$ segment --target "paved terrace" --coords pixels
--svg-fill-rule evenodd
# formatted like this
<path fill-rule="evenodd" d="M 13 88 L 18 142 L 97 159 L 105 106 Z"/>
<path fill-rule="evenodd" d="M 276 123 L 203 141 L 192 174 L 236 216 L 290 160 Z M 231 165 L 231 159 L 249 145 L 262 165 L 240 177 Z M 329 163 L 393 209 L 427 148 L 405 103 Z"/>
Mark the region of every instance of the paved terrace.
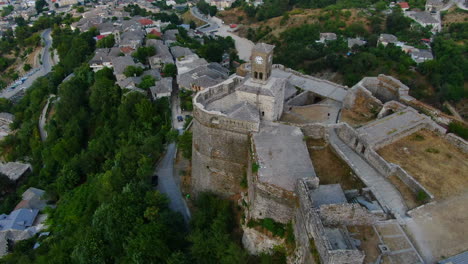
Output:
<path fill-rule="evenodd" d="M 322 97 L 329 98 L 342 103 L 346 96 L 347 92 L 347 87 L 324 80 L 310 76 L 303 75 L 299 73 L 289 69 L 282 69 L 280 65 L 274 65 L 274 69 L 272 71 L 272 76 L 287 79 L 291 84 L 304 90 L 312 92 Z"/>
<path fill-rule="evenodd" d="M 403 132 L 408 131 L 423 123 L 427 122 L 427 118 L 413 111 L 408 110 L 404 110 L 375 121 L 358 129 L 357 130 L 359 134 L 364 133 L 366 134 L 366 139 L 370 145 L 375 145 L 386 140 L 393 135 L 397 135 Z"/>
<path fill-rule="evenodd" d="M 304 141 L 304 136 L 299 128 L 291 126 L 274 123 L 263 123 L 260 132 L 254 135 L 253 138 L 257 160 L 260 166 L 258 173 L 259 181 L 276 186 L 283 189 L 293 192 L 297 179 L 308 177 L 316 177 L 316 175 Z"/>

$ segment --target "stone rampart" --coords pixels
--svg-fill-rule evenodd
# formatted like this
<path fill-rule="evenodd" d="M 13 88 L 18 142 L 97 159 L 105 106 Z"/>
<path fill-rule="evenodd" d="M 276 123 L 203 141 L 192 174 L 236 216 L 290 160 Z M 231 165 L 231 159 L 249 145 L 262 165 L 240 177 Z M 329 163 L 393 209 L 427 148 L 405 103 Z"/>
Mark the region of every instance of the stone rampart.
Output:
<path fill-rule="evenodd" d="M 328 239 L 322 222 L 318 213 L 315 209 L 308 193 L 312 190 L 314 184 L 308 183 L 308 179 L 300 179 L 296 186 L 296 192 L 299 198 L 299 208 L 296 217 L 296 229 L 295 234 L 299 234 L 297 241 L 303 241 L 309 239 L 309 244 L 298 244 L 299 249 L 298 251 L 302 253 L 303 260 L 308 260 L 312 257 L 310 252 L 310 243 L 314 243 L 316 249 L 320 256 L 321 263 L 328 264 L 339 264 L 343 263 L 354 264 L 362 263 L 365 257 L 364 253 L 355 248 L 351 249 L 334 249 Z M 346 233 L 343 237 L 348 237 Z M 311 262 L 302 262 L 306 264 Z M 309 248 L 304 248 L 308 246 Z"/>
<path fill-rule="evenodd" d="M 207 127 L 210 127 L 225 130 L 248 134 L 250 132 L 257 132 L 259 129 L 259 123 L 250 121 L 240 120 L 227 117 L 225 114 L 217 111 L 209 111 L 205 109 L 205 105 L 222 98 L 234 92 L 235 86 L 243 79 L 236 76 L 236 78 L 229 79 L 218 85 L 204 90 L 198 93 L 193 100 L 194 105 L 193 116 L 197 121 Z"/>
<path fill-rule="evenodd" d="M 358 204 L 351 203 L 353 204 L 332 204 L 324 205 L 320 206 L 319 210 L 319 214 L 322 222 L 325 225 L 335 226 L 342 225 L 348 226 L 349 225 L 371 225 L 380 219 L 375 215 L 369 212 L 369 211 Z"/>
<path fill-rule="evenodd" d="M 258 131 L 259 127 L 259 123 L 233 119 L 220 112 L 206 110 L 205 105 L 215 100 L 217 100 L 233 92 L 236 84 L 243 78 L 236 77 L 227 80 L 219 85 L 206 89 L 198 93 L 193 100 L 194 104 L 192 132 L 193 130 L 192 157 L 192 189 L 195 194 L 201 191 L 211 191 L 226 197 L 240 192 L 242 178 L 245 173 L 248 160 L 249 138 L 250 133 Z"/>
<path fill-rule="evenodd" d="M 252 185 L 248 187 L 254 192 L 249 193 L 250 208 L 249 209 L 249 218 L 254 219 L 272 218 L 274 220 L 281 223 L 288 223 L 293 217 L 297 202 L 296 201 L 297 197 L 293 192 L 289 192 L 265 183 L 254 180 Z"/>
<path fill-rule="evenodd" d="M 248 134 L 241 133 L 205 126 L 196 119 L 192 119 L 194 120 L 192 128 L 193 133 L 192 156 L 192 188 L 195 193 L 202 191 L 212 191 L 223 196 L 228 196 L 240 192 L 240 183 L 245 172 L 248 159 L 249 138 Z"/>

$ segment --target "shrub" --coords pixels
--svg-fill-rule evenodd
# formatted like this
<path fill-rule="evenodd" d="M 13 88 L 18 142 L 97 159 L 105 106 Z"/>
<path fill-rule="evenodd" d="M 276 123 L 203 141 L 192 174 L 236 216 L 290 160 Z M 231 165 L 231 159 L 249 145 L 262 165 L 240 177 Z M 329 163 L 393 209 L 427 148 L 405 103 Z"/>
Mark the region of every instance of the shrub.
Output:
<path fill-rule="evenodd" d="M 275 236 L 283 238 L 285 235 L 286 229 L 284 224 L 280 223 L 277 222 L 270 218 L 263 218 L 265 219 L 256 220 L 252 219 L 248 222 L 247 227 L 252 228 L 258 226 L 259 226 L 269 231 Z"/>
<path fill-rule="evenodd" d="M 415 134 L 412 139 L 412 140 L 417 141 L 423 141 L 425 139 L 423 135 L 417 134 Z"/>
<path fill-rule="evenodd" d="M 245 189 L 246 188 L 248 187 L 247 173 L 245 171 L 241 180 L 240 185 L 240 186 Z"/>
<path fill-rule="evenodd" d="M 438 149 L 434 148 L 428 148 L 427 147 L 426 152 L 431 153 L 438 154 L 440 151 Z"/>
<path fill-rule="evenodd" d="M 468 139 L 468 127 L 465 125 L 459 122 L 451 122 L 448 129 L 449 133 L 453 133 L 457 135 L 466 140 Z"/>
<path fill-rule="evenodd" d="M 417 201 L 422 202 L 426 202 L 429 198 L 428 194 L 425 192 L 421 190 L 417 193 L 416 197 Z"/>
<path fill-rule="evenodd" d="M 260 167 L 257 163 L 254 162 L 252 165 L 252 173 L 257 173 Z"/>

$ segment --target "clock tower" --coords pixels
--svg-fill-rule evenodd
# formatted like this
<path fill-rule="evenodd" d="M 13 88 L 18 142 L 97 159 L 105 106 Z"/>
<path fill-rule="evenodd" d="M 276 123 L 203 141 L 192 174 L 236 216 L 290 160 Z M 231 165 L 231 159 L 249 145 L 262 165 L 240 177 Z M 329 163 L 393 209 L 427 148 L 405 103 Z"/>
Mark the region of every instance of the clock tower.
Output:
<path fill-rule="evenodd" d="M 259 43 L 254 46 L 252 50 L 251 61 L 251 74 L 252 80 L 257 81 L 262 83 L 266 83 L 271 75 L 272 64 L 273 54 L 273 50 L 275 46 L 263 43 Z"/>

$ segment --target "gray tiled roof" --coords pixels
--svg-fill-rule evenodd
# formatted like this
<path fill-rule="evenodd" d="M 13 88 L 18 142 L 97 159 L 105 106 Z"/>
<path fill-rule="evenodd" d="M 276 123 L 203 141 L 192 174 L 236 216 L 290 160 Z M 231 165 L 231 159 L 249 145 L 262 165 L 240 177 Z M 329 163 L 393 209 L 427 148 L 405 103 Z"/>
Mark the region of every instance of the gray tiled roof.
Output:
<path fill-rule="evenodd" d="M 171 77 L 168 77 L 164 78 L 160 79 L 162 80 L 156 81 L 155 86 L 150 87 L 150 89 L 153 99 L 155 99 L 157 98 L 157 94 L 161 94 L 170 93 L 172 92 L 172 82 L 173 78 Z"/>
<path fill-rule="evenodd" d="M 440 22 L 434 18 L 430 13 L 426 12 L 415 12 L 409 15 L 419 22 L 427 24 L 435 24 Z"/>
<path fill-rule="evenodd" d="M 31 165 L 27 163 L 13 162 L 8 162 L 6 163 L 0 163 L 0 173 L 8 177 L 10 180 L 15 181 L 19 179 L 22 176 L 29 170 L 31 169 Z"/>
<path fill-rule="evenodd" d="M 168 40 L 175 41 L 177 40 L 176 35 L 178 34 L 178 30 L 176 29 L 171 29 L 173 30 L 168 30 L 164 32 L 163 36 L 163 40 L 166 41 Z"/>
<path fill-rule="evenodd" d="M 0 231 L 11 230 L 9 229 L 18 230 L 24 230 L 32 225 L 39 211 L 40 210 L 34 209 L 17 209 L 10 213 L 10 215 L 6 215 L 4 214 L 0 215 Z"/>
<path fill-rule="evenodd" d="M 217 84 L 225 80 L 228 76 L 224 73 L 209 67 L 208 65 L 203 65 L 184 73 L 177 76 L 177 81 L 179 85 L 186 88 L 190 88 L 193 85 L 195 85 L 206 88 Z"/>
<path fill-rule="evenodd" d="M 399 39 L 395 36 L 391 34 L 386 34 L 384 33 L 380 35 L 379 40 L 382 42 L 392 43 L 396 43 L 398 40 Z"/>
<path fill-rule="evenodd" d="M 178 46 L 174 46 L 170 48 L 170 50 L 175 59 L 176 58 L 177 58 L 189 55 L 194 54 L 189 48 Z"/>
<path fill-rule="evenodd" d="M 132 57 L 130 56 L 120 56 L 118 57 L 112 58 L 112 62 L 114 69 L 114 73 L 117 74 L 123 74 L 123 71 L 124 73 L 126 67 L 131 65 L 136 66 L 138 65 L 134 62 Z"/>

